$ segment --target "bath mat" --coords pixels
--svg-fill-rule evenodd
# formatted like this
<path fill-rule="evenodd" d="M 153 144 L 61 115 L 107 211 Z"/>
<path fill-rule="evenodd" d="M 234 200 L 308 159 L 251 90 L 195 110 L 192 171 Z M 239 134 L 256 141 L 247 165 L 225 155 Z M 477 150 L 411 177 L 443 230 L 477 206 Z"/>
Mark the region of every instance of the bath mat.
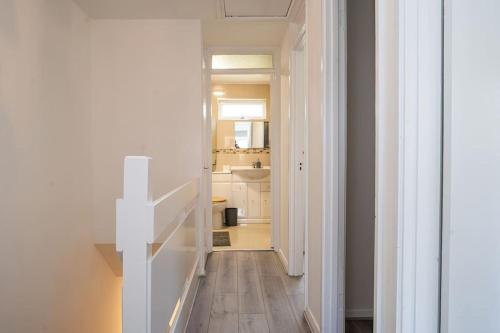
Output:
<path fill-rule="evenodd" d="M 223 232 L 213 232 L 213 245 L 214 247 L 221 246 L 231 246 L 230 237 L 229 232 L 225 231 Z"/>

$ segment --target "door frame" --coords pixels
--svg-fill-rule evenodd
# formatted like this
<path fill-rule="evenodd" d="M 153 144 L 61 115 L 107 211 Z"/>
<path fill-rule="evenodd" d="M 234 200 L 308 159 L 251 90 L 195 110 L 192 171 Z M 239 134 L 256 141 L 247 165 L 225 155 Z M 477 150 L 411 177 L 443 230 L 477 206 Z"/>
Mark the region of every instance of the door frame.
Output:
<path fill-rule="evenodd" d="M 440 313 L 439 305 L 440 293 L 442 145 L 442 23 L 443 13 L 441 1 L 427 0 L 416 2 L 412 0 L 378 0 L 375 9 L 376 33 L 376 178 L 374 322 L 374 332 L 439 331 Z M 345 183 L 346 163 L 346 0 L 322 0 L 323 18 L 324 100 L 323 157 L 324 187 L 323 191 L 322 298 L 321 331 L 340 333 L 344 331 L 345 311 Z"/>
<path fill-rule="evenodd" d="M 290 91 L 289 96 L 290 100 L 289 127 L 288 163 L 289 187 L 288 196 L 289 232 L 288 239 L 289 245 L 288 274 L 291 276 L 300 276 L 304 274 L 305 269 L 306 233 L 307 227 L 308 207 L 307 203 L 308 183 L 307 171 L 308 165 L 308 148 L 307 139 L 308 135 L 307 106 L 307 68 L 306 35 L 305 26 L 303 26 L 295 39 L 290 56 Z M 294 188 L 295 186 L 295 162 L 296 152 L 294 144 L 298 140 L 298 135 L 303 135 L 305 156 L 304 157 L 304 166 L 305 170 L 304 177 L 304 211 L 300 214 L 304 216 L 304 221 L 300 222 L 296 217 L 296 211 L 294 203 L 296 197 Z M 299 46 L 302 48 L 303 58 L 303 71 L 302 75 L 303 85 L 304 105 L 300 106 L 296 105 L 296 99 L 292 96 L 296 95 L 297 54 Z M 302 133 L 297 133 L 295 125 L 295 111 L 300 107 L 304 108 L 304 115 L 305 115 Z"/>
<path fill-rule="evenodd" d="M 347 69 L 346 56 L 347 51 L 346 38 L 346 0 L 322 0 L 322 6 L 323 20 L 322 24 L 323 52 L 323 111 L 324 115 L 323 136 L 323 177 L 322 248 L 322 288 L 321 311 L 321 332 L 344 333 L 345 311 L 345 230 L 346 164 L 347 126 L 346 122 L 347 110 L 347 88 L 346 73 Z"/>
<path fill-rule="evenodd" d="M 211 85 L 211 74 L 271 74 L 270 87 L 271 108 L 270 129 L 271 163 L 271 211 L 271 245 L 274 251 L 278 251 L 280 238 L 280 163 L 281 132 L 280 130 L 281 116 L 280 59 L 280 49 L 273 47 L 211 47 L 205 49 L 205 61 L 206 65 L 204 71 L 207 78 L 204 89 L 209 102 L 206 105 L 207 115 L 211 115 L 211 96 L 212 92 Z M 220 70 L 213 70 L 211 62 L 212 56 L 216 54 L 269 54 L 273 55 L 273 69 L 242 69 Z M 205 234 L 209 234 L 210 242 L 207 246 L 207 253 L 213 252 L 211 232 L 212 228 L 211 203 L 211 184 L 212 180 L 211 173 L 212 160 L 211 129 L 211 116 L 204 120 L 204 129 L 206 125 L 210 130 L 210 134 L 208 143 L 210 147 L 210 153 L 204 156 L 204 166 L 207 161 L 210 166 L 210 189 L 205 189 L 205 192 L 210 194 L 209 201 L 205 200 L 210 216 L 206 216 L 205 230 Z"/>

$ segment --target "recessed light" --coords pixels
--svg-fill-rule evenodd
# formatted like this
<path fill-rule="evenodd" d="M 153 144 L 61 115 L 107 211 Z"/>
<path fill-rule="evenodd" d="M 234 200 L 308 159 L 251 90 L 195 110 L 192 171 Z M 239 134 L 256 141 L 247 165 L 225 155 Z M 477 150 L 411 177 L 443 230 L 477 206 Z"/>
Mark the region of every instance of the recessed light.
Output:
<path fill-rule="evenodd" d="M 223 91 L 213 91 L 213 95 L 216 96 L 221 97 L 219 96 L 224 96 L 225 94 L 225 92 Z"/>

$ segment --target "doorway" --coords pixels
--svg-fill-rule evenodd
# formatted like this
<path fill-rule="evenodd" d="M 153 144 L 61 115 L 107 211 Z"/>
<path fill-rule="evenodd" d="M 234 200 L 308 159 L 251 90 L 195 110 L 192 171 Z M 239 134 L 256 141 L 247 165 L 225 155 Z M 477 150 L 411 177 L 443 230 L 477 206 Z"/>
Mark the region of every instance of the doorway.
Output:
<path fill-rule="evenodd" d="M 208 115 L 204 125 L 209 143 L 207 158 L 210 171 L 210 200 L 207 200 L 207 213 L 211 214 L 211 224 L 207 223 L 206 231 L 208 244 L 207 251 L 244 250 L 272 250 L 275 244 L 274 238 L 279 236 L 275 215 L 274 198 L 280 193 L 275 191 L 279 174 L 279 154 L 273 154 L 275 147 L 280 141 L 274 137 L 275 118 L 279 118 L 279 112 L 275 112 L 279 107 L 273 94 L 277 89 L 275 82 L 273 52 L 267 51 L 251 52 L 220 50 L 211 50 L 207 53 L 208 75 L 209 79 L 207 90 L 211 102 L 207 103 Z"/>

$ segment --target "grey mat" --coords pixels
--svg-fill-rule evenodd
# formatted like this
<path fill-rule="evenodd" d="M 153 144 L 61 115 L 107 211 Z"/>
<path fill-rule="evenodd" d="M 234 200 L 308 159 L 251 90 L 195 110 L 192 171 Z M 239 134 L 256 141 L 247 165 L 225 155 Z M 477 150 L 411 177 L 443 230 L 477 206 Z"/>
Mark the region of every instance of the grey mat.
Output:
<path fill-rule="evenodd" d="M 225 231 L 221 232 L 213 232 L 213 245 L 214 247 L 221 246 L 231 246 L 230 237 L 229 232 Z"/>

